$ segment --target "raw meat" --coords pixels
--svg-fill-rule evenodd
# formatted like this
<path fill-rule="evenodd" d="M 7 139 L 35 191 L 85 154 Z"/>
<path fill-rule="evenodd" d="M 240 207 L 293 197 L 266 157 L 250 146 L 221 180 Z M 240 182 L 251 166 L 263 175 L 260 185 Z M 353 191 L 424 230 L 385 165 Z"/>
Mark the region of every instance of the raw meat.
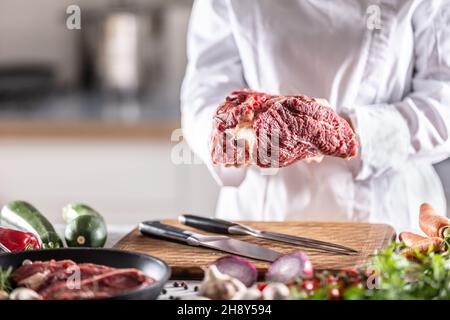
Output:
<path fill-rule="evenodd" d="M 88 279 L 94 276 L 103 274 L 111 271 L 116 269 L 110 267 L 88 263 L 83 263 L 81 264 L 75 264 L 50 273 L 47 276 L 45 280 L 38 289 L 38 290 L 42 291 L 43 288 L 47 288 L 55 283 L 63 282 L 64 283 L 74 275 L 75 271 L 79 272 L 80 276 L 80 280 Z"/>
<path fill-rule="evenodd" d="M 94 298 L 103 298 L 122 293 L 129 290 L 134 289 L 153 283 L 153 280 L 147 277 L 141 272 L 135 269 L 115 269 L 93 276 L 86 277 L 82 276 L 81 281 L 78 287 L 67 289 L 67 281 L 63 280 L 55 282 L 39 292 L 44 300 L 68 300 Z"/>
<path fill-rule="evenodd" d="M 153 283 L 154 279 L 150 278 L 140 271 L 136 269 L 119 269 L 106 266 L 89 263 L 83 263 L 77 264 L 70 260 L 63 260 L 59 261 L 51 260 L 49 261 L 38 261 L 21 266 L 13 273 L 12 278 L 17 285 L 28 287 L 36 291 L 45 299 L 50 300 L 61 299 L 68 300 L 75 299 L 98 298 L 103 298 L 139 288 Z M 79 272 L 79 277 L 75 276 L 75 272 Z"/>
<path fill-rule="evenodd" d="M 285 167 L 299 160 L 306 159 L 320 161 L 324 155 L 339 157 L 347 159 L 357 156 L 358 150 L 356 137 L 348 122 L 337 115 L 333 109 L 306 96 L 279 96 L 245 90 L 232 92 L 223 103 L 218 106 L 214 118 L 214 124 L 211 143 L 211 155 L 213 163 L 229 166 L 237 166 L 255 164 L 260 167 Z"/>
<path fill-rule="evenodd" d="M 70 260 L 61 260 L 59 261 L 52 260 L 48 261 L 36 261 L 30 264 L 26 264 L 17 269 L 12 275 L 12 280 L 20 286 L 25 286 L 34 290 L 38 289 L 42 284 L 46 281 L 50 274 L 57 273 L 62 270 L 66 270 L 71 267 L 76 265 L 76 263 Z"/>

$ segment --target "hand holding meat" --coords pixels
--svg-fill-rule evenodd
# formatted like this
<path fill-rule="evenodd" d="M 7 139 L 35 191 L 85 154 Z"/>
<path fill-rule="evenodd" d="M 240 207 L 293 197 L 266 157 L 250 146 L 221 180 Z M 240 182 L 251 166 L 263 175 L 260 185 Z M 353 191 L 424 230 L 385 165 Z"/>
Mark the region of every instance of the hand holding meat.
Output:
<path fill-rule="evenodd" d="M 211 155 L 213 163 L 228 166 L 237 166 L 253 164 L 263 168 L 276 167 L 285 167 L 297 161 L 307 159 L 314 159 L 319 160 L 326 155 L 349 159 L 356 156 L 358 152 L 356 137 L 348 122 L 336 114 L 333 109 L 306 96 L 280 96 L 244 90 L 232 92 L 217 109 L 214 118 L 214 126 L 212 136 Z"/>

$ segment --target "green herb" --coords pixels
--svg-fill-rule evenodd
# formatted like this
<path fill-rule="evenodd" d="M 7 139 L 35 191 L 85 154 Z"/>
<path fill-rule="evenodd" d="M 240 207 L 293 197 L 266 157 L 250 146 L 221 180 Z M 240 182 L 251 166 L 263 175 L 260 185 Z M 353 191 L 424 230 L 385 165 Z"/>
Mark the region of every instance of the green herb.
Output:
<path fill-rule="evenodd" d="M 351 300 L 360 299 L 450 299 L 450 252 L 438 253 L 430 252 L 423 254 L 417 251 L 413 259 L 405 257 L 400 251 L 405 248 L 404 243 L 393 243 L 372 257 L 366 268 L 362 269 L 359 274 L 350 274 L 350 278 L 341 272 L 334 275 L 335 281 L 324 281 L 324 274 L 328 277 L 329 272 L 316 274 L 315 278 L 320 284 L 313 290 L 304 290 L 304 284 L 306 280 L 302 280 L 291 288 L 292 298 L 297 299 L 334 299 L 338 291 L 338 298 Z"/>
<path fill-rule="evenodd" d="M 417 252 L 413 260 L 408 259 L 398 251 L 404 247 L 402 243 L 394 243 L 375 256 L 373 258 L 367 269 L 372 274 L 368 276 L 368 280 L 373 280 L 373 282 L 358 290 L 352 289 L 344 293 L 344 298 L 351 299 L 450 299 L 450 260 L 447 252 L 441 254 L 432 252 L 425 254 Z"/>
<path fill-rule="evenodd" d="M 10 277 L 13 269 L 10 266 L 7 270 L 3 270 L 0 266 L 0 291 L 3 291 L 10 292 L 12 289 L 10 281 Z"/>

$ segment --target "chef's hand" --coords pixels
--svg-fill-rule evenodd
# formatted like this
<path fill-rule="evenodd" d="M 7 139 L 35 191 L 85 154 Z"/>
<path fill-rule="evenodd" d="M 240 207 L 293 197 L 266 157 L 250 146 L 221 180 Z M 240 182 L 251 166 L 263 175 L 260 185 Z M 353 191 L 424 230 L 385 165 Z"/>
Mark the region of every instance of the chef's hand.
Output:
<path fill-rule="evenodd" d="M 303 161 L 309 164 L 312 163 L 320 163 L 323 159 L 323 155 L 320 155 L 315 157 L 309 158 L 305 158 Z M 324 106 L 326 106 L 332 108 L 328 100 L 327 99 L 319 98 L 313 98 L 314 101 Z"/>
<path fill-rule="evenodd" d="M 354 125 L 348 114 L 344 113 L 340 113 L 339 116 L 348 122 L 348 123 L 353 131 L 354 131 L 356 134 Z M 314 98 L 314 102 L 315 101 L 322 105 L 332 108 L 328 100 L 321 98 Z"/>

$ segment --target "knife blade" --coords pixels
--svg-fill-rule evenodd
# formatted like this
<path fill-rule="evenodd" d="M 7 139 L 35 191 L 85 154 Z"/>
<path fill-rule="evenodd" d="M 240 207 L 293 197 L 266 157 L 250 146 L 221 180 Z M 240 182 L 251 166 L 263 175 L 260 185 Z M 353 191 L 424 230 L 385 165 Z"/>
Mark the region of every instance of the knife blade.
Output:
<path fill-rule="evenodd" d="M 239 240 L 233 239 L 227 236 L 210 236 L 196 233 L 173 226 L 161 223 L 160 221 L 147 221 L 139 223 L 139 229 L 142 234 L 146 235 L 153 236 L 185 243 L 192 246 L 201 246 L 238 255 L 260 260 L 272 262 L 282 255 L 281 253 L 253 244 Z"/>
<path fill-rule="evenodd" d="M 309 238 L 296 236 L 274 232 L 264 231 L 258 230 L 245 225 L 220 219 L 210 218 L 187 214 L 179 216 L 179 222 L 183 224 L 209 232 L 225 234 L 248 235 L 261 238 L 282 242 L 298 245 L 317 250 L 325 251 L 345 255 L 355 254 L 359 251 L 341 245 L 332 243 Z"/>

